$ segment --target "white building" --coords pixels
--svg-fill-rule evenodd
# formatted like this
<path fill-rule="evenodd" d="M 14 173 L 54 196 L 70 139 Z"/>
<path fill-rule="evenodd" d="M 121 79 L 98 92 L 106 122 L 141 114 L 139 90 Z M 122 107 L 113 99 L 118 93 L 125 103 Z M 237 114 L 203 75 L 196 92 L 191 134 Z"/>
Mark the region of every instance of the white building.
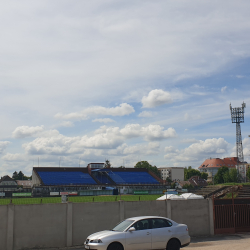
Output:
<path fill-rule="evenodd" d="M 164 180 L 166 180 L 168 178 L 172 180 L 170 181 L 184 181 L 184 168 L 182 167 L 167 167 L 165 168 L 158 168 L 158 170 L 161 174 L 161 178 Z"/>

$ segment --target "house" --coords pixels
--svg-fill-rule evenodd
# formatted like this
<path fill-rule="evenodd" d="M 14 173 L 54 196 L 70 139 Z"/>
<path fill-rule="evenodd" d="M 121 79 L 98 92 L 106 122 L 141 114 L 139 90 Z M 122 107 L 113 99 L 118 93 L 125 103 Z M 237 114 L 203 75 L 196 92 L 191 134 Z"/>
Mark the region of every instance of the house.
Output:
<path fill-rule="evenodd" d="M 227 158 L 222 159 L 218 158 L 211 158 L 207 159 L 199 166 L 198 170 L 201 172 L 209 173 L 208 174 L 208 181 L 212 181 L 215 175 L 221 167 L 225 166 L 229 168 L 236 168 L 238 161 L 237 162 L 238 158 L 236 157 L 229 157 Z"/>
<path fill-rule="evenodd" d="M 18 185 L 15 180 L 14 180 L 7 175 L 5 176 L 3 176 L 0 180 L 0 191 L 2 195 L 0 196 L 11 196 L 13 191 L 17 191 Z"/>

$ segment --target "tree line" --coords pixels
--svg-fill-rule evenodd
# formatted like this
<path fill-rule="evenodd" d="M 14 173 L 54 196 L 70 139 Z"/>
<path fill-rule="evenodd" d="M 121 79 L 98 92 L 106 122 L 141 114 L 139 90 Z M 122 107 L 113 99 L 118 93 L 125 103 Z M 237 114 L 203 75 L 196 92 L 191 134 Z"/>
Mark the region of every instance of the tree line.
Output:
<path fill-rule="evenodd" d="M 17 174 L 17 171 L 15 171 L 12 176 L 12 179 L 17 180 L 31 180 L 32 178 L 32 176 L 25 176 L 22 171 L 19 171 Z"/>

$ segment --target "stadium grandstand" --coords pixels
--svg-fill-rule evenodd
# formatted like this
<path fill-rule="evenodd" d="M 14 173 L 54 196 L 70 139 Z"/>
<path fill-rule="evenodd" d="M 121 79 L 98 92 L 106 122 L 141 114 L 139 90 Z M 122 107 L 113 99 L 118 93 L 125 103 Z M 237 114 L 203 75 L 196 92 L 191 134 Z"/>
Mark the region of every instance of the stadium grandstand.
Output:
<path fill-rule="evenodd" d="M 146 189 L 149 194 L 162 193 L 162 190 L 166 189 L 164 182 L 152 172 L 146 169 L 140 168 L 93 168 L 93 165 L 89 164 L 87 167 L 79 167 L 75 168 L 71 167 L 34 167 L 32 172 L 33 196 L 40 196 L 59 195 L 63 192 L 67 192 L 72 195 L 114 194 L 118 192 L 126 194 L 132 194 L 136 191 L 143 190 L 144 194 Z"/>

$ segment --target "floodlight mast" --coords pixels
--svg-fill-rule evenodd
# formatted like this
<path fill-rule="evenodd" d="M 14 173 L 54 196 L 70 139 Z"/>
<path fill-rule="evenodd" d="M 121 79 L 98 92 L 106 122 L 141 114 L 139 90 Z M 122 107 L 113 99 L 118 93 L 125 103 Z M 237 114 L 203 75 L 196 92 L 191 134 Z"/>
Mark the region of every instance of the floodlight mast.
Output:
<path fill-rule="evenodd" d="M 236 123 L 236 152 L 237 158 L 239 162 L 244 162 L 243 148 L 242 143 L 241 128 L 240 123 L 244 123 L 244 109 L 246 108 L 246 104 L 243 102 L 241 107 L 236 108 L 232 108 L 231 103 L 230 104 L 231 117 L 232 123 Z"/>

